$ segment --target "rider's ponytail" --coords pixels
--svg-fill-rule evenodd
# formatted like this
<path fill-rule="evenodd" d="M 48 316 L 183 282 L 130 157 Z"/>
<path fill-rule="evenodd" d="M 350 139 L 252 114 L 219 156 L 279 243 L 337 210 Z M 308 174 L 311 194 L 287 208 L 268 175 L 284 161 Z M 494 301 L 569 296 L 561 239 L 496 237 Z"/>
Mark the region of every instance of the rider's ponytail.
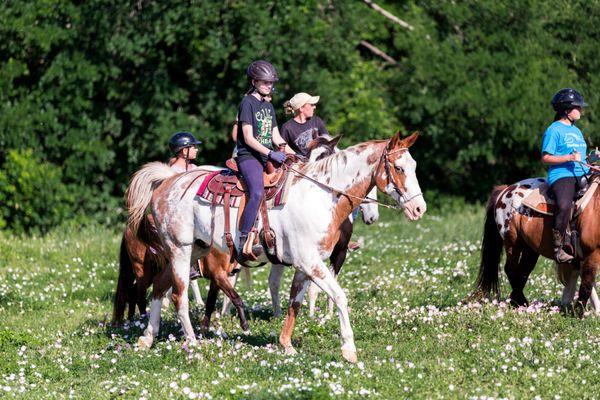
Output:
<path fill-rule="evenodd" d="M 288 115 L 294 114 L 294 110 L 291 105 L 290 101 L 289 100 L 285 102 L 283 106 L 284 108 L 285 114 Z"/>

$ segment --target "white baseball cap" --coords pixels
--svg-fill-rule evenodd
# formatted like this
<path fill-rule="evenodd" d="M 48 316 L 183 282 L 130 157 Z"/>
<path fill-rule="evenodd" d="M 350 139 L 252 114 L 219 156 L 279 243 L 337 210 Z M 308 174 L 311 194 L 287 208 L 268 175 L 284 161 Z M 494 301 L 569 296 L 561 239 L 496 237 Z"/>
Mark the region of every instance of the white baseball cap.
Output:
<path fill-rule="evenodd" d="M 297 110 L 306 104 L 317 104 L 320 98 L 319 96 L 311 96 L 309 93 L 301 92 L 294 95 L 290 100 L 290 105 L 295 112 Z"/>

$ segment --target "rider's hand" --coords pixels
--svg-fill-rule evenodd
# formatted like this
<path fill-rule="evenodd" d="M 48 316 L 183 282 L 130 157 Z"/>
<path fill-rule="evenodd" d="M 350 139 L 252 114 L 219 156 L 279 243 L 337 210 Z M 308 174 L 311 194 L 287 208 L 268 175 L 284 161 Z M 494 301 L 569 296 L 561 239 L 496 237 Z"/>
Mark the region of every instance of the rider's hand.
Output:
<path fill-rule="evenodd" d="M 270 151 L 268 154 L 268 158 L 280 164 L 282 164 L 285 162 L 286 158 L 286 157 L 285 153 L 278 151 Z"/>
<path fill-rule="evenodd" d="M 572 161 L 576 161 L 581 162 L 581 153 L 577 152 L 579 151 L 574 150 L 572 154 L 571 152 L 571 159 Z"/>

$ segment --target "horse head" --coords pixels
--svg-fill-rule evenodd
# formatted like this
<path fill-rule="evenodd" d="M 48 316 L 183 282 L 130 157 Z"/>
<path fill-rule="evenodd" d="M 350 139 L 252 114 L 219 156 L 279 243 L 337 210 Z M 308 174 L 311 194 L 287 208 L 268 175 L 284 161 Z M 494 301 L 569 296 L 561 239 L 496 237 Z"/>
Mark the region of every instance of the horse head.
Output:
<path fill-rule="evenodd" d="M 400 138 L 400 132 L 397 132 L 388 142 L 381 155 L 378 166 L 375 173 L 375 182 L 378 189 L 391 196 L 404 211 L 405 215 L 411 220 L 419 220 L 426 211 L 426 205 L 416 175 L 416 163 L 410 154 L 409 149 L 420 135 L 416 132 L 405 138 Z"/>
<path fill-rule="evenodd" d="M 340 139 L 341 139 L 341 135 L 332 138 L 331 136 L 327 135 L 315 136 L 313 133 L 313 139 L 307 145 L 309 162 L 313 162 L 324 158 L 333 154 L 337 151 L 337 145 Z M 313 131 L 317 131 L 316 129 Z"/>
<path fill-rule="evenodd" d="M 363 202 L 360 206 L 361 213 L 363 222 L 367 225 L 371 225 L 379 219 L 378 203 L 374 202 Z M 373 187 L 373 189 L 367 194 L 366 199 L 374 200 L 377 201 L 377 187 Z"/>

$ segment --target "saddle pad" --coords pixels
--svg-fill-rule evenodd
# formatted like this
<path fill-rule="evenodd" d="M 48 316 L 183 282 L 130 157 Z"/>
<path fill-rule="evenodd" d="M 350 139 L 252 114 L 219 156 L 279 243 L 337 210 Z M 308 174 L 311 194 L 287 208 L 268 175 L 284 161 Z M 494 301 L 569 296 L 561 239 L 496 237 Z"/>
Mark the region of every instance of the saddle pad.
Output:
<path fill-rule="evenodd" d="M 540 213 L 546 215 L 553 216 L 556 205 L 555 200 L 549 196 L 550 186 L 545 182 L 530 191 L 529 195 L 523 199 L 522 204 L 523 205 Z M 585 208 L 598 187 L 598 178 L 595 177 L 582 197 L 575 202 L 575 211 L 574 216 L 576 216 L 582 212 Z"/>

